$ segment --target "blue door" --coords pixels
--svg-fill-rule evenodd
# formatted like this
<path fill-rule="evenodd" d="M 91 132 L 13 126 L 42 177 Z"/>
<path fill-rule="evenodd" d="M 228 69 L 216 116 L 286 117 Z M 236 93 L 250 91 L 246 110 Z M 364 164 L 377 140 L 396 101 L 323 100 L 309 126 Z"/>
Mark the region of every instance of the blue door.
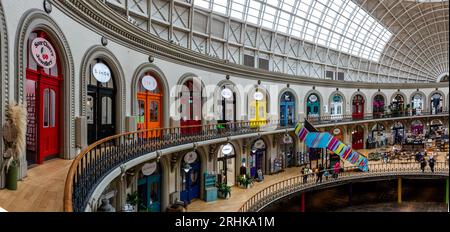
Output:
<path fill-rule="evenodd" d="M 153 174 L 153 175 L 139 179 L 138 184 L 138 191 L 140 203 L 139 202 L 138 211 L 141 212 L 161 212 L 161 174 Z"/>
<path fill-rule="evenodd" d="M 257 150 L 256 152 L 251 155 L 250 166 L 250 174 L 252 178 L 256 178 L 257 176 L 257 172 L 260 168 L 264 174 L 263 164 L 264 154 L 264 150 Z"/>
<path fill-rule="evenodd" d="M 295 113 L 294 102 L 281 102 L 280 119 L 280 125 L 283 126 L 293 125 L 295 116 L 294 115 Z"/>
<path fill-rule="evenodd" d="M 183 178 L 183 190 L 180 195 L 181 201 L 190 203 L 193 199 L 198 199 L 200 196 L 200 176 L 201 168 L 200 161 L 196 161 L 195 163 L 190 164 L 191 168 L 189 172 L 187 173 L 182 169 L 181 171 L 182 175 L 186 175 Z"/>

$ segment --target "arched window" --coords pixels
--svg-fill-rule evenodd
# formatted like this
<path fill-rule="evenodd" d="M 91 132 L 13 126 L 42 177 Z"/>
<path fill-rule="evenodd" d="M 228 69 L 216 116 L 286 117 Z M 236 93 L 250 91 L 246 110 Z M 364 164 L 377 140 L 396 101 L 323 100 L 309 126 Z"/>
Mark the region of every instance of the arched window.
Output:
<path fill-rule="evenodd" d="M 217 104 L 218 120 L 219 123 L 225 123 L 232 122 L 236 121 L 236 93 L 234 90 L 234 85 L 230 84 L 224 84 L 219 90 L 220 92 Z"/>
<path fill-rule="evenodd" d="M 382 117 L 382 116 L 385 112 L 385 99 L 383 95 L 379 94 L 374 97 L 373 106 L 373 114 L 374 118 L 378 118 Z"/>
<path fill-rule="evenodd" d="M 352 115 L 353 119 L 360 119 L 364 117 L 364 110 L 365 102 L 364 97 L 358 94 L 353 99 L 352 105 L 353 107 Z"/>
<path fill-rule="evenodd" d="M 413 115 L 420 115 L 422 113 L 423 107 L 423 95 L 418 93 L 414 95 L 412 99 L 412 110 Z"/>
<path fill-rule="evenodd" d="M 317 94 L 314 94 L 314 93 L 310 95 L 307 100 L 307 115 L 309 118 L 320 117 L 320 110 L 321 104 L 320 99 Z"/>

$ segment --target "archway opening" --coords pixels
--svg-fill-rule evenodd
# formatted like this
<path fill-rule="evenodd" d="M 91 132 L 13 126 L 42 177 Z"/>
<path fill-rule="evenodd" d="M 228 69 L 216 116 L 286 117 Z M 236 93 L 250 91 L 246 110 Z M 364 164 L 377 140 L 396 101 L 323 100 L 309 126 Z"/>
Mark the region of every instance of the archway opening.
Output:
<path fill-rule="evenodd" d="M 320 110 L 321 104 L 320 99 L 317 94 L 313 93 L 308 97 L 307 104 L 307 114 L 308 118 L 316 118 L 320 117 Z"/>
<path fill-rule="evenodd" d="M 356 150 L 364 149 L 364 129 L 362 126 L 358 125 L 353 129 L 352 134 L 352 147 L 355 151 Z"/>
<path fill-rule="evenodd" d="M 398 94 L 393 98 L 392 103 L 390 108 L 392 116 L 397 117 L 403 115 L 404 115 L 405 106 L 405 102 L 404 97 L 400 94 Z"/>
<path fill-rule="evenodd" d="M 344 103 L 343 98 L 340 94 L 336 94 L 334 95 L 333 95 L 330 109 L 331 113 L 331 118 L 334 119 L 342 119 L 344 111 Z"/>
<path fill-rule="evenodd" d="M 423 104 L 424 98 L 423 100 L 423 95 L 419 93 L 417 93 L 413 96 L 412 101 L 412 115 L 421 115 L 423 110 Z"/>
<path fill-rule="evenodd" d="M 352 105 L 352 118 L 355 119 L 360 119 L 364 118 L 364 113 L 365 101 L 363 96 L 358 94 L 353 98 Z"/>
<path fill-rule="evenodd" d="M 385 112 L 385 99 L 383 95 L 379 94 L 374 97 L 373 106 L 373 117 L 375 118 L 379 118 L 383 117 L 383 116 Z"/>
<path fill-rule="evenodd" d="M 150 72 L 146 72 L 139 80 L 138 85 L 137 102 L 138 100 L 138 113 L 137 130 L 146 130 L 162 128 L 163 122 L 162 116 L 163 114 L 163 96 L 164 94 L 158 77 L 154 73 Z"/>
<path fill-rule="evenodd" d="M 202 117 L 203 100 L 202 93 L 202 83 L 194 78 L 192 78 L 187 80 L 183 83 L 182 88 L 180 95 L 181 103 L 181 117 L 180 126 L 182 127 L 181 132 L 182 135 L 191 135 L 200 133 L 202 129 Z"/>
<path fill-rule="evenodd" d="M 91 144 L 102 139 L 112 136 L 116 133 L 116 114 L 118 116 L 116 100 L 116 95 L 117 91 L 113 73 L 108 62 L 100 58 L 92 60 L 89 64 L 89 74 L 87 77 L 87 95 L 86 110 L 88 129 L 88 143 Z"/>
<path fill-rule="evenodd" d="M 227 186 L 234 186 L 236 183 L 236 155 L 234 146 L 230 143 L 223 145 L 219 148 L 218 153 L 217 164 L 217 168 L 219 176 L 218 181 L 219 184 L 227 184 Z"/>
<path fill-rule="evenodd" d="M 27 44 L 27 60 L 25 92 L 26 92 L 25 100 L 27 107 L 26 150 L 26 156 L 28 165 L 41 164 L 46 160 L 50 158 L 57 157 L 60 153 L 61 144 L 63 141 L 61 136 L 62 132 L 61 113 L 64 108 L 62 99 L 63 93 L 63 78 L 59 53 L 54 47 L 54 43 L 50 37 L 45 31 L 40 30 L 36 30 L 30 33 Z"/>
<path fill-rule="evenodd" d="M 431 100 L 431 114 L 433 114 L 433 115 L 441 113 L 443 110 L 443 97 L 440 93 L 436 93 L 432 95 Z"/>
<path fill-rule="evenodd" d="M 197 152 L 193 151 L 188 153 L 184 155 L 181 163 L 180 172 L 182 180 L 181 187 L 180 199 L 184 202 L 190 204 L 193 199 L 197 199 L 200 197 L 201 177 L 201 163 L 200 158 Z"/>
<path fill-rule="evenodd" d="M 263 175 L 267 173 L 266 166 L 266 143 L 261 139 L 255 141 L 252 145 L 251 150 L 249 161 L 250 172 L 250 176 L 255 179 L 258 178 L 258 173 L 259 171 Z"/>
<path fill-rule="evenodd" d="M 237 101 L 236 93 L 234 90 L 234 85 L 230 84 L 224 84 L 220 89 L 220 96 L 217 103 L 218 121 L 218 123 L 224 124 L 232 122 L 235 122 L 237 117 L 236 115 L 237 109 L 236 101 Z"/>
<path fill-rule="evenodd" d="M 395 122 L 397 123 L 394 123 L 391 129 L 392 137 L 394 145 L 395 144 L 403 144 L 405 139 L 405 128 L 403 124 L 404 123 L 399 122 Z"/>
<path fill-rule="evenodd" d="M 372 128 L 371 133 L 371 135 L 369 136 L 367 148 L 368 149 L 378 148 L 383 147 L 386 145 L 387 145 L 387 139 L 385 133 L 385 127 L 384 125 L 380 123 L 376 123 Z"/>
<path fill-rule="evenodd" d="M 162 176 L 163 174 L 161 165 L 155 161 L 148 163 L 144 164 L 141 170 L 138 175 L 138 185 L 137 192 L 139 201 L 138 206 L 138 212 L 161 212 L 162 182 Z"/>
<path fill-rule="evenodd" d="M 296 109 L 295 106 L 296 104 L 294 95 L 290 92 L 286 91 L 282 96 L 280 100 L 280 125 L 283 126 L 293 126 L 296 120 L 295 113 Z"/>
<path fill-rule="evenodd" d="M 257 87 L 252 94 L 249 95 L 249 111 L 250 109 L 249 115 L 251 126 L 252 127 L 256 127 L 265 125 L 267 122 L 267 112 L 268 96 L 266 90 L 259 87 Z"/>

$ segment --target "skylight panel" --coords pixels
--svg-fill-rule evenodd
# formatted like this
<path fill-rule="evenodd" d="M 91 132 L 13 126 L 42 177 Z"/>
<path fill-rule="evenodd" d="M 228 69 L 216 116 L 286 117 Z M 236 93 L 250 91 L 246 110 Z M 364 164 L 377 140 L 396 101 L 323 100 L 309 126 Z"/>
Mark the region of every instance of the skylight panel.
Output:
<path fill-rule="evenodd" d="M 231 7 L 230 16 L 237 19 L 242 20 L 243 20 L 244 17 L 245 7 L 246 0 L 232 0 Z"/>
<path fill-rule="evenodd" d="M 214 0 L 213 5 L 213 11 L 223 14 L 226 14 L 227 12 L 228 0 Z"/>
<path fill-rule="evenodd" d="M 224 14 L 247 23 L 258 25 L 278 32 L 290 34 L 292 36 L 334 49 L 349 54 L 371 60 L 379 58 L 386 45 L 393 35 L 372 16 L 352 0 L 195 0 L 195 5 L 203 8 L 210 9 L 217 13 Z"/>
<path fill-rule="evenodd" d="M 210 9 L 210 0 L 196 0 L 195 2 L 194 0 L 194 5 L 200 7 L 208 9 Z"/>

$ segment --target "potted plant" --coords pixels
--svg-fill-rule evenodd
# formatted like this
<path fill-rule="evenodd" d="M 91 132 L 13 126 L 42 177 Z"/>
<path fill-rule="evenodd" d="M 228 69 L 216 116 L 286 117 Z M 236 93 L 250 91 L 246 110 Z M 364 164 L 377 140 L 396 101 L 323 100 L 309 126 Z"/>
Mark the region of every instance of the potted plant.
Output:
<path fill-rule="evenodd" d="M 140 204 L 140 199 L 137 191 L 136 191 L 131 194 L 127 194 L 126 204 L 123 209 L 124 212 L 136 212 L 137 209 L 139 204 Z"/>
<path fill-rule="evenodd" d="M 239 185 L 241 188 L 245 188 L 247 189 L 251 187 L 253 183 L 253 179 L 249 178 L 245 175 L 246 176 L 242 175 L 238 177 L 238 181 Z"/>
<path fill-rule="evenodd" d="M 1 170 L 6 172 L 6 188 L 13 190 L 17 190 L 18 173 L 19 169 L 20 163 L 21 158 L 24 152 L 25 144 L 26 122 L 26 108 L 22 105 L 12 103 L 8 106 L 6 116 L 6 122 L 3 126 L 3 138 L 5 142 L 5 151 L 3 155 L 4 164 L 1 168 Z"/>
<path fill-rule="evenodd" d="M 219 183 L 218 190 L 218 197 L 222 199 L 229 199 L 227 198 L 231 197 L 231 187 L 229 186 L 225 183 L 221 183 L 220 185 Z"/>

